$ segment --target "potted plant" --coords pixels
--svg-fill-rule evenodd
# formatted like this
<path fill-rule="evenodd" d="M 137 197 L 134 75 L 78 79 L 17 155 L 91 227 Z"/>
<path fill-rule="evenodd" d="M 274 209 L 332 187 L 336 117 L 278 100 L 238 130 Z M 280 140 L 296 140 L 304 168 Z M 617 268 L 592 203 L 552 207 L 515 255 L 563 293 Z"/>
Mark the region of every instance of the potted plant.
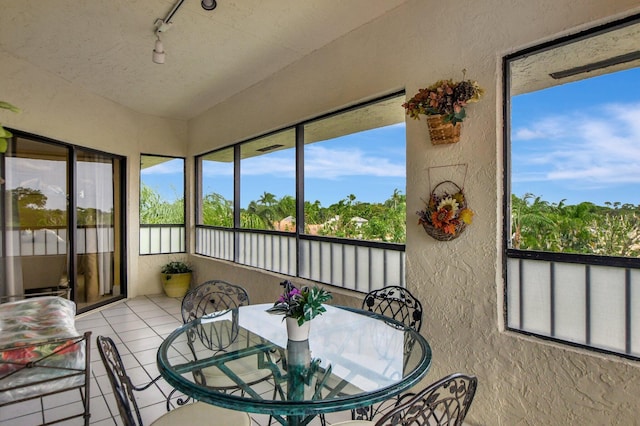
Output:
<path fill-rule="evenodd" d="M 289 281 L 286 280 L 279 284 L 284 287 L 283 293 L 274 304 L 274 305 L 266 311 L 272 314 L 283 314 L 286 321 L 289 340 L 300 341 L 308 339 L 310 322 L 313 318 L 326 312 L 326 308 L 322 305 L 333 297 L 327 290 L 315 286 L 311 288 L 305 286 L 299 289 Z"/>
<path fill-rule="evenodd" d="M 432 143 L 437 144 L 458 142 L 460 137 L 460 124 L 466 117 L 466 107 L 468 103 L 477 102 L 485 91 L 475 81 L 465 80 L 458 82 L 449 79 L 441 80 L 426 88 L 421 89 L 408 101 L 402 105 L 405 109 L 407 115 L 414 119 L 419 119 L 421 114 L 427 116 L 427 123 L 429 127 Z"/>
<path fill-rule="evenodd" d="M 7 130 L 0 124 L 0 152 L 6 152 L 8 144 L 8 140 L 12 137 L 12 133 Z M 0 109 L 6 109 L 16 113 L 20 111 L 18 108 L 9 103 L 0 100 Z"/>
<path fill-rule="evenodd" d="M 181 261 L 172 261 L 162 266 L 161 271 L 161 277 L 164 291 L 168 297 L 183 297 L 189 289 L 192 277 L 193 268 L 188 263 Z"/>

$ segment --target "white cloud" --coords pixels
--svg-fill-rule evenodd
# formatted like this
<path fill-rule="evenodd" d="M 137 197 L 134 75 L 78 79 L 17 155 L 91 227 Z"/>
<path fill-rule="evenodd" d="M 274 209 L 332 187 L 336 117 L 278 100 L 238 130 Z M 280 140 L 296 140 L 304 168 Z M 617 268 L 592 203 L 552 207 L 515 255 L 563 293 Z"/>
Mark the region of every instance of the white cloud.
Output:
<path fill-rule="evenodd" d="M 356 148 L 330 149 L 317 144 L 305 147 L 305 178 L 337 179 L 348 176 L 404 177 L 406 173 L 405 164 L 401 162 L 394 162 L 389 158 L 369 153 Z M 243 161 L 242 174 L 251 175 L 276 175 L 288 177 L 295 177 L 295 165 L 290 156 L 284 157 L 271 155 L 255 157 Z"/>
<path fill-rule="evenodd" d="M 554 116 L 550 117 L 547 117 L 533 124 L 532 126 L 515 129 L 512 137 L 512 141 L 529 140 L 546 138 L 547 139 L 555 139 L 562 136 L 566 133 L 565 125 L 566 125 L 561 117 Z"/>
<path fill-rule="evenodd" d="M 579 187 L 604 187 L 608 184 L 633 183 L 640 183 L 640 104 L 608 104 L 598 108 L 597 113 L 591 114 L 586 111 L 580 111 L 562 116 L 556 116 L 543 119 L 526 127 L 514 130 L 513 159 L 514 181 L 572 181 L 572 185 Z"/>
<path fill-rule="evenodd" d="M 345 176 L 365 176 L 388 177 L 402 177 L 406 176 L 406 171 L 405 164 L 400 162 L 394 162 L 390 159 L 385 157 L 373 155 L 358 149 L 348 149 L 333 150 L 318 146 L 314 146 L 307 149 L 305 155 L 305 176 L 312 178 L 318 178 L 333 179 Z"/>

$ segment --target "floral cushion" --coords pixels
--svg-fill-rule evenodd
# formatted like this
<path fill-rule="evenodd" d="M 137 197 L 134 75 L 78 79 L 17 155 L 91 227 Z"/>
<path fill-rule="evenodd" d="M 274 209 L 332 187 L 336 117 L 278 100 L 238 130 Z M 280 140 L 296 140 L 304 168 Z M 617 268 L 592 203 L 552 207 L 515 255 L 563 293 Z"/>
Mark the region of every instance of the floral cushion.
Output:
<path fill-rule="evenodd" d="M 0 404 L 11 400 L 28 396 L 33 393 L 44 392 L 48 387 L 54 389 L 75 383 L 82 383 L 85 379 L 80 376 L 68 377 L 71 373 L 61 368 L 83 369 L 85 361 L 85 345 L 75 328 L 75 302 L 56 296 L 45 296 L 32 298 L 0 305 Z M 49 378 L 61 378 L 63 382 L 57 381 L 31 386 L 27 385 L 36 381 L 44 380 Z"/>

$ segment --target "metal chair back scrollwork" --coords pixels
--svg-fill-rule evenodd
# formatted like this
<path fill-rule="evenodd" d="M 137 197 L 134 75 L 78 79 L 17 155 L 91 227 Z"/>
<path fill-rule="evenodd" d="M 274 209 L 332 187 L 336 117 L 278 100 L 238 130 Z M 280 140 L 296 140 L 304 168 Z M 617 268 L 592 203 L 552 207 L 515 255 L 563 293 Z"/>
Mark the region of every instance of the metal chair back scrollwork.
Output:
<path fill-rule="evenodd" d="M 387 400 L 379 404 L 375 411 L 375 418 L 351 420 L 332 424 L 334 426 L 362 426 L 366 425 L 375 426 L 462 426 L 475 395 L 478 382 L 476 377 L 459 373 L 454 373 L 443 378 L 416 393 L 406 393 L 397 398 Z"/>
<path fill-rule="evenodd" d="M 382 426 L 399 425 L 403 426 L 418 425 L 443 426 L 461 426 L 468 412 L 475 395 L 478 381 L 476 377 L 459 373 L 455 373 L 441 379 L 419 392 L 404 394 L 398 401 L 393 409 L 385 414 L 376 422 L 375 426 Z"/>
<path fill-rule="evenodd" d="M 207 348 L 216 352 L 224 350 L 236 340 L 238 335 L 237 308 L 249 304 L 249 297 L 247 291 L 240 286 L 221 280 L 211 280 L 201 284 L 187 292 L 182 301 L 181 312 L 184 323 L 206 316 L 231 314 L 232 320 L 223 327 L 201 327 L 188 330 L 189 344 L 193 345 L 197 340 Z"/>
<path fill-rule="evenodd" d="M 381 289 L 371 291 L 365 297 L 362 304 L 362 309 L 392 318 L 419 332 L 422 324 L 423 310 L 421 302 L 410 293 L 409 290 L 399 286 L 388 286 Z"/>
<path fill-rule="evenodd" d="M 249 305 L 249 297 L 247 291 L 240 286 L 221 280 L 212 280 L 203 283 L 192 289 L 184 296 L 182 303 L 181 309 L 183 321 L 185 323 L 209 314 L 239 307 L 240 306 Z"/>
<path fill-rule="evenodd" d="M 192 289 L 184 296 L 181 309 L 183 321 L 186 323 L 198 318 L 207 317 L 229 317 L 224 321 L 217 321 L 215 328 L 208 324 L 204 324 L 191 328 L 187 333 L 188 343 L 195 360 L 200 354 L 200 350 L 204 345 L 212 353 L 226 352 L 247 346 L 249 342 L 249 331 L 243 331 L 241 336 L 238 321 L 238 308 L 250 304 L 248 293 L 243 287 L 221 280 L 212 280 L 203 283 Z M 276 361 L 272 360 L 272 354 L 267 351 L 232 361 L 226 364 L 247 387 L 273 378 L 273 370 L 277 370 Z M 192 371 L 197 383 L 226 392 L 234 392 L 239 390 L 244 394 L 244 388 L 216 367 L 208 367 L 204 369 Z M 282 391 L 278 384 L 273 392 Z M 246 332 L 246 340 L 239 340 L 245 337 Z"/>

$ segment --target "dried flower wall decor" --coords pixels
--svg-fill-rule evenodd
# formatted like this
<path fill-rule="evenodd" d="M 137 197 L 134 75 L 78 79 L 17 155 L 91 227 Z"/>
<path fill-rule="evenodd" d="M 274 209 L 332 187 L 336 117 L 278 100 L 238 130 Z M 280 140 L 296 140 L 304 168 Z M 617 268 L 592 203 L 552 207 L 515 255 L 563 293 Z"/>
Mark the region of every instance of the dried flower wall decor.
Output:
<path fill-rule="evenodd" d="M 416 212 L 419 217 L 418 223 L 422 225 L 426 232 L 435 239 L 441 241 L 447 241 L 455 239 L 465 230 L 467 225 L 472 223 L 474 212 L 468 207 L 466 198 L 464 194 L 463 189 L 453 182 L 447 180 L 441 182 L 435 186 L 428 199 L 425 208 Z"/>
<path fill-rule="evenodd" d="M 420 89 L 414 96 L 402 105 L 405 109 L 407 115 L 414 119 L 420 119 L 420 115 L 426 116 L 433 145 L 459 142 L 461 128 L 460 124 L 466 117 L 466 107 L 468 103 L 477 102 L 485 92 L 476 81 L 466 80 L 458 82 L 448 79 L 439 81 L 426 88 Z"/>

